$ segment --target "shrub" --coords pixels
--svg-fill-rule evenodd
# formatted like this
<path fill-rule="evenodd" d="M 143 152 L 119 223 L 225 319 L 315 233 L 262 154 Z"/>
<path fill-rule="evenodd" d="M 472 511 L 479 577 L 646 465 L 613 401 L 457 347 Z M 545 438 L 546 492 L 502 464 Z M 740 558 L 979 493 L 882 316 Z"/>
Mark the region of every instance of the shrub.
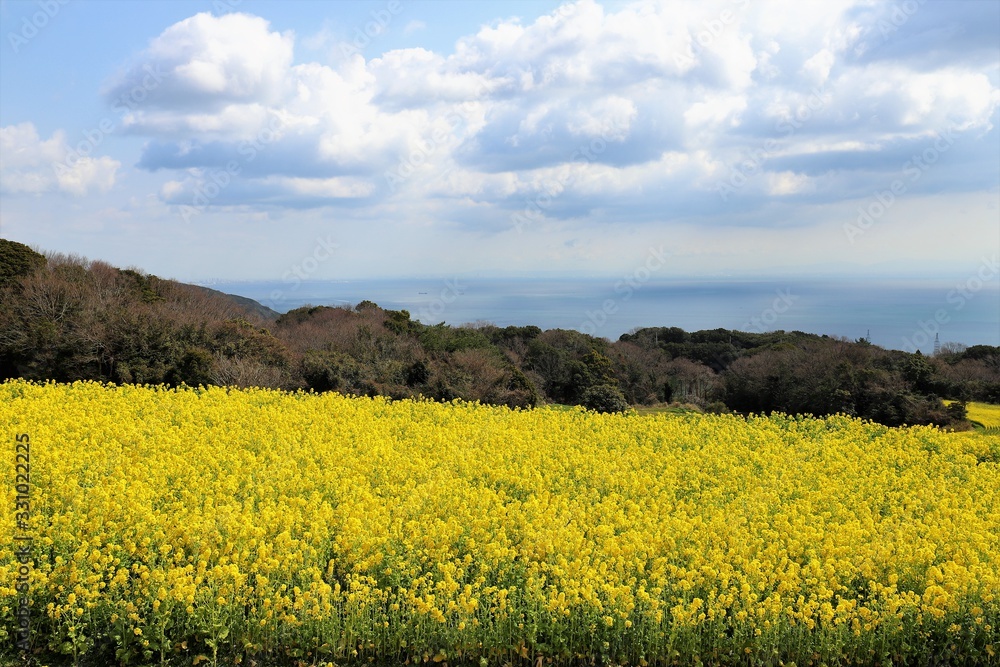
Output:
<path fill-rule="evenodd" d="M 603 413 L 622 412 L 627 411 L 630 407 L 619 387 L 609 384 L 600 384 L 588 388 L 583 392 L 581 404 L 588 409 Z"/>

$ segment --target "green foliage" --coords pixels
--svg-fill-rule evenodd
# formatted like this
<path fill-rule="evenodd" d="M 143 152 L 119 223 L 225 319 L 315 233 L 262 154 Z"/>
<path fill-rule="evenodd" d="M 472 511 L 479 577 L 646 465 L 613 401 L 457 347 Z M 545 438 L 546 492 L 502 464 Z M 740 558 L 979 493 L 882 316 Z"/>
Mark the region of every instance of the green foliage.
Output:
<path fill-rule="evenodd" d="M 537 373 L 544 382 L 544 391 L 555 403 L 580 404 L 585 390 L 594 385 L 616 383 L 614 363 L 607 355 L 608 343 L 602 339 L 597 339 L 575 331 L 549 330 L 532 339 L 526 347 L 526 369 Z"/>
<path fill-rule="evenodd" d="M 197 346 L 188 346 L 168 375 L 168 381 L 173 385 L 185 384 L 192 386 L 208 385 L 212 383 L 212 371 L 213 357 L 210 351 L 203 347 Z M 127 382 L 132 380 L 123 380 Z"/>
<path fill-rule="evenodd" d="M 426 351 L 433 352 L 447 352 L 452 353 L 464 350 L 475 349 L 494 349 L 493 345 L 489 339 L 481 330 L 464 327 L 451 327 L 443 323 L 423 328 L 419 335 L 419 340 Z"/>
<path fill-rule="evenodd" d="M 985 360 L 996 359 L 1000 354 L 1000 347 L 996 346 L 982 345 L 973 345 L 964 350 L 963 352 L 957 355 L 959 359 L 980 360 Z"/>
<path fill-rule="evenodd" d="M 583 357 L 582 361 L 586 368 L 586 373 L 589 379 L 589 384 L 611 384 L 615 383 L 614 376 L 614 365 L 610 358 L 594 349 L 592 349 Z"/>
<path fill-rule="evenodd" d="M 705 406 L 705 412 L 715 414 L 726 414 L 730 412 L 727 406 L 721 401 L 714 401 Z"/>
<path fill-rule="evenodd" d="M 421 360 L 417 360 L 406 369 L 404 379 L 405 382 L 408 387 L 413 387 L 426 384 L 430 378 L 430 371 L 427 365 Z"/>
<path fill-rule="evenodd" d="M 217 353 L 227 357 L 254 358 L 265 364 L 280 367 L 287 367 L 289 363 L 286 347 L 266 328 L 258 327 L 242 317 L 220 323 L 215 327 L 211 341 L 211 348 Z"/>
<path fill-rule="evenodd" d="M 429 326 L 413 320 L 407 310 L 385 310 L 369 300 L 352 307 L 305 306 L 277 316 L 257 304 L 128 269 L 53 254 L 47 259 L 23 245 L 0 239 L 0 378 L 17 377 L 38 380 L 108 380 L 121 383 L 224 384 L 268 386 L 396 397 L 421 395 L 444 400 L 459 398 L 524 408 L 547 402 L 615 410 L 631 405 L 658 405 L 675 402 L 710 411 L 811 413 L 818 415 L 844 413 L 888 424 L 968 425 L 959 404 L 946 409 L 939 397 L 1000 404 L 1000 348 L 991 346 L 951 347 L 933 358 L 795 331 L 752 333 L 720 329 L 690 332 L 674 327 L 645 328 L 625 334 L 615 343 L 571 330 L 541 330 L 538 326 Z"/>
<path fill-rule="evenodd" d="M 5 239 L 0 239 L 0 288 L 14 284 L 20 278 L 31 274 L 36 270 L 45 266 L 46 260 L 44 256 L 36 252 L 26 245 Z"/>
<path fill-rule="evenodd" d="M 276 319 L 275 324 L 278 327 L 286 326 L 284 327 L 300 325 L 311 320 L 318 315 L 337 310 L 333 307 L 327 306 L 302 306 L 282 314 Z"/>
<path fill-rule="evenodd" d="M 386 316 L 385 324 L 386 328 L 398 335 L 406 335 L 415 331 L 418 324 L 410 319 L 410 312 L 406 310 L 393 311 L 395 310 L 388 310 L 384 312 Z"/>
<path fill-rule="evenodd" d="M 536 326 L 530 325 L 528 326 L 509 326 L 504 328 L 494 327 L 485 329 L 485 333 L 493 344 L 504 347 L 513 347 L 519 344 L 524 344 L 533 340 L 542 334 L 542 330 Z"/>
<path fill-rule="evenodd" d="M 511 398 L 506 404 L 512 407 L 534 407 L 540 403 L 540 397 L 537 389 L 521 369 L 511 366 L 511 377 L 507 387 L 511 394 Z"/>
<path fill-rule="evenodd" d="M 810 340 L 796 346 L 767 350 L 742 358 L 732 364 L 723 377 L 725 403 L 736 411 L 761 413 L 777 412 L 825 415 L 839 412 L 889 425 L 918 424 L 948 425 L 965 419 L 956 412 L 949 412 L 931 391 L 940 384 L 934 366 L 921 356 L 884 350 L 876 346 L 836 341 Z"/>
<path fill-rule="evenodd" d="M 362 393 L 364 374 L 359 364 L 352 358 L 341 353 L 327 351 L 311 350 L 304 357 L 302 363 L 302 373 L 309 388 L 322 392 L 335 390 L 345 393 Z"/>
<path fill-rule="evenodd" d="M 903 375 L 909 382 L 922 391 L 929 391 L 931 380 L 934 373 L 934 369 L 928 361 L 919 352 L 908 357 L 902 364 Z"/>
<path fill-rule="evenodd" d="M 609 384 L 600 384 L 589 387 L 583 392 L 581 404 L 588 409 L 604 413 L 623 412 L 629 410 L 629 405 L 621 391 L 617 386 Z"/>
<path fill-rule="evenodd" d="M 948 415 L 953 422 L 960 422 L 968 419 L 966 403 L 961 401 L 954 401 L 947 406 L 946 408 Z"/>
<path fill-rule="evenodd" d="M 162 283 L 159 278 L 130 269 L 118 270 L 121 275 L 131 280 L 135 289 L 138 293 L 140 300 L 144 303 L 154 303 L 160 301 L 165 301 L 159 290 Z"/>

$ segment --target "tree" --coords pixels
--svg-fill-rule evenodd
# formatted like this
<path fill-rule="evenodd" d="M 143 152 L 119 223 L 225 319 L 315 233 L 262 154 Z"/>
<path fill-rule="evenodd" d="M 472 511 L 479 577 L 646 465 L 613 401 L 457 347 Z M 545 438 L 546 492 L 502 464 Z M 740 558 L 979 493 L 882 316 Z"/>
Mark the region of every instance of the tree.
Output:
<path fill-rule="evenodd" d="M 948 341 L 941 344 L 940 349 L 940 354 L 945 355 L 954 355 L 961 354 L 969 348 L 965 344 L 957 342 Z"/>
<path fill-rule="evenodd" d="M 580 403 L 588 409 L 605 413 L 623 412 L 629 409 L 629 405 L 620 389 L 616 386 L 609 384 L 602 384 L 592 386 L 585 390 Z"/>
<path fill-rule="evenodd" d="M 612 354 L 617 382 L 630 404 L 651 404 L 659 402 L 670 402 L 673 397 L 673 390 L 667 372 L 670 362 L 668 356 L 659 349 L 651 345 L 647 345 L 634 341 L 619 341 L 612 346 Z"/>
<path fill-rule="evenodd" d="M 670 361 L 666 368 L 667 378 L 666 384 L 670 391 L 663 392 L 675 400 L 685 402 L 707 403 L 717 390 L 719 384 L 717 375 L 707 365 L 682 358 Z"/>
<path fill-rule="evenodd" d="M 949 416 L 954 422 L 961 422 L 967 420 L 967 407 L 965 403 L 960 401 L 954 401 L 948 405 L 946 409 Z"/>
<path fill-rule="evenodd" d="M 418 359 L 414 362 L 406 369 L 404 377 L 405 382 L 408 387 L 413 387 L 426 384 L 430 378 L 430 372 L 427 366 L 423 360 Z"/>
<path fill-rule="evenodd" d="M 5 239 L 0 239 L 0 288 L 14 284 L 20 278 L 31 274 L 36 270 L 45 266 L 46 260 L 44 256 L 36 252 L 26 245 Z"/>
<path fill-rule="evenodd" d="M 186 349 L 183 355 L 168 375 L 168 381 L 173 384 L 186 384 L 190 386 L 209 385 L 213 378 L 213 355 L 204 348 L 192 346 Z"/>

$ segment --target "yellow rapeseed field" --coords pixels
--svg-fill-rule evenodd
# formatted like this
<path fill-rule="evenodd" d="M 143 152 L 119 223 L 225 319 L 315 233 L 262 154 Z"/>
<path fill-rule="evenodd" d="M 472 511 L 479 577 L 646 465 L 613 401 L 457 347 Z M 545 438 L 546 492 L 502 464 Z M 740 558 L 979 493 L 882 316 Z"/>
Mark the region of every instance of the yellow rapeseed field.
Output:
<path fill-rule="evenodd" d="M 981 423 L 984 427 L 1000 429 L 1000 405 L 995 405 L 973 402 L 966 403 L 968 419 Z"/>
<path fill-rule="evenodd" d="M 1000 437 L 920 427 L 893 429 L 840 416 L 825 419 L 712 415 L 611 415 L 544 409 L 520 411 L 457 402 L 451 404 L 222 388 L 176 390 L 86 383 L 40 385 L 14 381 L 0 385 L 0 425 L 9 455 L 0 526 L 6 538 L 0 546 L 0 657 L 15 660 L 24 618 L 38 664 L 124 665 L 258 664 L 263 665 L 430 662 L 477 665 L 574 663 L 580 657 L 606 664 L 916 664 L 932 654 L 943 664 L 997 665 L 1000 648 Z M 15 447 L 28 442 L 31 488 L 15 485 Z M 17 562 L 23 544 L 30 544 L 30 565 Z"/>

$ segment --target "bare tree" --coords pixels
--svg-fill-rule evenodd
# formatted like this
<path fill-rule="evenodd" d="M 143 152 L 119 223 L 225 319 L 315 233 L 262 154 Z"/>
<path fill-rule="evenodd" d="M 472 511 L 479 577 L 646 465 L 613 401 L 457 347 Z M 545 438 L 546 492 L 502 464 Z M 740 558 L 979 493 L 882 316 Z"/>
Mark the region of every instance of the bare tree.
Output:
<path fill-rule="evenodd" d="M 288 387 L 290 378 L 284 369 L 251 358 L 231 357 L 217 353 L 213 361 L 211 377 L 213 384 L 224 386 L 234 386 L 242 388 L 253 387 L 265 387 L 284 388 Z"/>

